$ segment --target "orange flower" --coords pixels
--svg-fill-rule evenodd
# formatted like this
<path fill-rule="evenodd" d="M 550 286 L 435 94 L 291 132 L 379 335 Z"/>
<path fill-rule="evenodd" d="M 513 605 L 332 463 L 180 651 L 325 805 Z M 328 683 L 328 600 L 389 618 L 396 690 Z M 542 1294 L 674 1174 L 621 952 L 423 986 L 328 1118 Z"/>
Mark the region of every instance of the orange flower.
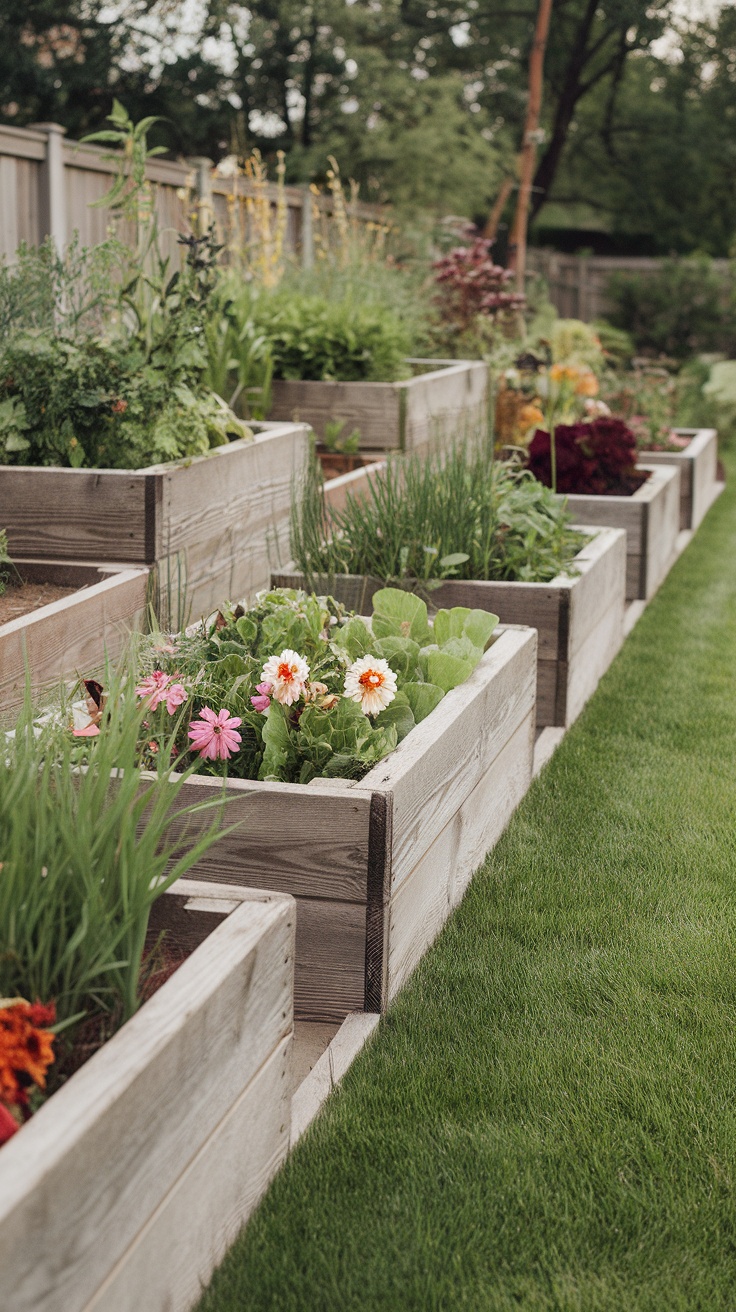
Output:
<path fill-rule="evenodd" d="M 576 394 L 586 397 L 595 397 L 599 391 L 599 384 L 597 379 L 592 372 L 582 373 L 575 386 L 575 390 Z"/>
<path fill-rule="evenodd" d="M 541 409 L 532 402 L 523 406 L 519 414 L 519 426 L 524 433 L 533 427 L 535 428 L 544 424 L 544 415 Z"/>
<path fill-rule="evenodd" d="M 45 1086 L 47 1069 L 54 1061 L 53 1045 L 55 1036 L 43 1027 L 55 1021 L 55 1005 L 30 1004 L 22 1000 L 12 1000 L 9 1005 L 0 1008 L 0 1102 L 10 1106 L 27 1107 L 29 1087 L 34 1084 L 42 1090 Z"/>
<path fill-rule="evenodd" d="M 552 381 L 563 383 L 567 381 L 576 383 L 580 375 L 579 370 L 571 366 L 567 366 L 560 364 L 553 364 L 550 369 L 549 374 Z"/>

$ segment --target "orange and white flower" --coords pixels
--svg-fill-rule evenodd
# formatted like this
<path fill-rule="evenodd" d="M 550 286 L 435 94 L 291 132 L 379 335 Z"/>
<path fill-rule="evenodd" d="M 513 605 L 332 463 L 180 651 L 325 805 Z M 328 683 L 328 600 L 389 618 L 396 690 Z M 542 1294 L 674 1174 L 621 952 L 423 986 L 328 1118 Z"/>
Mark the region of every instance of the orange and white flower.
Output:
<path fill-rule="evenodd" d="M 396 695 L 397 687 L 396 676 L 385 660 L 369 654 L 352 663 L 346 672 L 344 690 L 345 696 L 361 704 L 361 708 L 366 715 L 375 715 L 387 707 Z"/>
<path fill-rule="evenodd" d="M 271 697 L 283 705 L 292 705 L 304 694 L 309 678 L 309 665 L 297 652 L 286 648 L 280 655 L 270 657 L 264 666 L 261 675 L 261 682 L 271 684 Z"/>

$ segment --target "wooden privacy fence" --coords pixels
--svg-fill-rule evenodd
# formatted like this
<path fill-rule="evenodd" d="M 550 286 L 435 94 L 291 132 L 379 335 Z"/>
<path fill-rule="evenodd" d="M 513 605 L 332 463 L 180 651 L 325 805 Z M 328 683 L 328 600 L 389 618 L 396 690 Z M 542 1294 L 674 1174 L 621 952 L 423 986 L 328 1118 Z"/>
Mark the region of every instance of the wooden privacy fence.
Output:
<path fill-rule="evenodd" d="M 639 274 L 657 273 L 664 261 L 657 257 L 618 257 L 563 254 L 543 248 L 529 248 L 527 255 L 527 273 L 541 275 L 547 283 L 551 300 L 561 317 L 582 319 L 587 322 L 606 317 L 612 308 L 607 291 L 611 277 L 616 274 Z M 725 275 L 730 266 L 728 260 L 712 260 L 712 266 L 715 271 Z"/>
<path fill-rule="evenodd" d="M 37 246 L 50 236 L 61 250 L 76 231 L 83 246 L 93 245 L 106 237 L 110 218 L 107 209 L 90 207 L 108 191 L 115 168 L 104 149 L 65 139 L 65 130 L 57 124 L 40 124 L 24 130 L 0 124 L 0 257 L 12 258 L 21 241 Z M 249 197 L 265 197 L 275 212 L 279 202 L 279 188 L 271 183 L 260 189 L 243 177 L 225 178 L 214 176 L 212 162 L 202 157 L 184 161 L 151 160 L 147 172 L 154 189 L 164 247 L 173 253 L 177 250 L 176 233 L 190 227 L 195 217 L 214 218 L 222 240 L 228 241 L 233 231 L 233 211 L 237 209 L 238 227 L 247 239 L 247 217 L 242 213 Z M 331 196 L 313 194 L 308 187 L 285 186 L 281 191 L 281 203 L 284 208 L 284 252 L 300 257 L 306 267 L 312 264 L 315 243 L 314 216 L 331 214 L 335 208 Z M 358 226 L 387 224 L 386 211 L 382 206 L 359 203 L 348 203 L 346 221 Z M 119 233 L 123 240 L 134 239 L 124 224 Z"/>

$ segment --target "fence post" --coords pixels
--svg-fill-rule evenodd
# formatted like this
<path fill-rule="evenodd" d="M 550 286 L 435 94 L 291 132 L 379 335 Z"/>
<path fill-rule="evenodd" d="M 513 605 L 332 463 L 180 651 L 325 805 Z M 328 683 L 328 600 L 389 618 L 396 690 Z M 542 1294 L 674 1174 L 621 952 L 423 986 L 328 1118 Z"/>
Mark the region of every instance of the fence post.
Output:
<path fill-rule="evenodd" d="M 42 238 L 51 237 L 60 255 L 64 253 L 67 240 L 67 208 L 65 183 L 64 144 L 65 128 L 55 123 L 33 124 L 33 129 L 46 134 L 46 155 L 39 171 L 39 234 Z"/>
<path fill-rule="evenodd" d="M 197 197 L 198 229 L 201 236 L 210 230 L 215 221 L 215 214 L 212 187 L 212 179 L 213 161 L 207 157 L 193 157 L 188 161 L 195 170 L 195 188 Z"/>
<path fill-rule="evenodd" d="M 309 184 L 302 188 L 301 230 L 301 261 L 303 269 L 312 269 L 314 262 L 314 242 L 312 204 L 312 196 Z"/>

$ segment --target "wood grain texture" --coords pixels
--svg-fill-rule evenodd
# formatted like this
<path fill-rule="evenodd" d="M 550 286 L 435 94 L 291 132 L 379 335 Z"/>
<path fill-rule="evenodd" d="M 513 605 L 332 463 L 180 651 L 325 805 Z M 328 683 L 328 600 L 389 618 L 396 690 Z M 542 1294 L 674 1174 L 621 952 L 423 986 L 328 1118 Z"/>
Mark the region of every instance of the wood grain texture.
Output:
<path fill-rule="evenodd" d="M 419 724 L 389 757 L 376 765 L 362 781 L 362 787 L 390 795 L 393 815 L 393 841 L 391 853 L 390 889 L 392 894 L 441 832 L 522 721 L 534 710 L 536 686 L 536 632 L 530 629 L 505 628 L 500 633 L 467 681 L 446 695 L 432 714 Z"/>
<path fill-rule="evenodd" d="M 139 471 L 112 471 L 0 466 L 0 520 L 6 528 L 11 556 L 55 558 L 97 562 L 108 561 L 136 564 L 147 564 L 145 545 L 145 482 Z"/>
<path fill-rule="evenodd" d="M 0 1247 L 5 1299 L 14 1312 L 83 1312 L 115 1271 L 117 1290 L 128 1286 L 124 1271 L 116 1270 L 131 1247 L 138 1248 L 151 1222 L 158 1223 L 188 1173 L 197 1177 L 200 1189 L 210 1138 L 215 1148 L 224 1123 L 243 1103 L 244 1093 L 274 1055 L 282 1077 L 282 1055 L 291 1036 L 294 906 L 291 899 L 251 896 L 231 888 L 227 897 L 241 899 L 237 910 L 218 922 L 212 933 L 131 1021 L 52 1097 L 4 1150 L 0 1187 Z M 214 1175 L 208 1197 L 210 1231 L 188 1230 L 186 1252 L 158 1244 L 159 1279 L 173 1287 L 182 1282 L 191 1291 L 201 1269 L 210 1269 L 223 1250 L 212 1251 L 212 1230 L 232 1233 L 232 1203 L 226 1194 L 220 1205 Z M 258 1109 L 263 1156 L 252 1164 L 253 1178 L 244 1164 L 237 1207 L 248 1209 L 284 1152 L 284 1110 L 268 1085 L 268 1104 Z M 128 1305 L 109 1298 L 92 1304 L 111 1312 Z M 190 1306 L 184 1301 L 156 1304 L 176 1309 Z M 145 1289 L 138 1285 L 138 1306 L 145 1306 Z"/>
<path fill-rule="evenodd" d="M 323 439 L 327 422 L 343 420 L 346 433 L 357 427 L 361 434 L 361 447 L 375 451 L 402 449 L 408 451 L 424 447 L 433 440 L 444 442 L 487 422 L 488 369 L 482 361 L 418 361 L 408 362 L 424 369 L 414 377 L 393 383 L 296 381 L 275 380 L 272 386 L 272 419 L 307 421 Z"/>
<path fill-rule="evenodd" d="M 473 874 L 502 833 L 530 785 L 533 757 L 535 716 L 532 708 L 523 719 L 445 827 L 392 896 L 388 912 L 389 924 L 386 947 L 386 995 L 389 1002 L 405 983 L 453 910 L 461 901 Z"/>
<path fill-rule="evenodd" d="M 114 660 L 123 649 L 131 630 L 139 628 L 144 618 L 149 574 L 146 569 L 111 570 L 92 566 L 49 564 L 47 576 L 44 563 L 18 561 L 19 572 L 33 582 L 43 578 L 69 586 L 80 585 L 79 591 L 0 626 L 0 713 L 7 714 L 23 703 L 27 661 L 34 695 L 38 697 L 66 678 L 99 674 L 107 659 Z"/>
<path fill-rule="evenodd" d="M 332 510 L 343 511 L 349 494 L 353 499 L 362 500 L 368 496 L 370 487 L 376 475 L 386 469 L 386 463 L 382 461 L 377 461 L 343 475 L 326 481 L 324 485 L 324 496 L 325 504 Z"/>
<path fill-rule="evenodd" d="M 613 527 L 626 530 L 627 539 L 627 600 L 650 597 L 664 577 L 672 561 L 679 524 L 680 511 L 679 507 L 680 495 L 679 470 L 670 466 L 650 466 L 642 461 L 636 466 L 650 475 L 631 497 L 569 495 L 559 497 L 566 502 L 575 524 Z M 676 500 L 676 519 L 672 516 Z"/>
<path fill-rule="evenodd" d="M 649 465 L 670 465 L 679 467 L 681 474 L 681 500 L 680 529 L 696 530 L 713 501 L 717 480 L 718 438 L 716 429 L 687 429 L 679 428 L 674 431 L 681 435 L 692 437 L 687 449 L 675 452 L 642 452 L 641 458 Z"/>

